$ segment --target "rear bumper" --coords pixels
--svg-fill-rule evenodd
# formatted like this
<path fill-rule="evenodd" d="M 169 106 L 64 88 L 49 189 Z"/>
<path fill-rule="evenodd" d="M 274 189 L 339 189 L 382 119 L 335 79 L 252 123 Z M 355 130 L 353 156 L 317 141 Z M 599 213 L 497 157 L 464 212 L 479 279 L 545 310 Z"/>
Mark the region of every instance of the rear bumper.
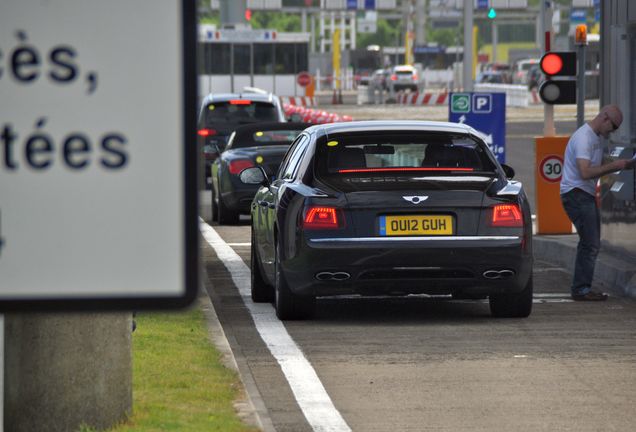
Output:
<path fill-rule="evenodd" d="M 408 294 L 412 293 L 443 294 L 459 293 L 477 295 L 486 295 L 507 292 L 518 292 L 524 288 L 532 272 L 532 245 L 523 245 L 523 238 L 518 236 L 449 236 L 445 237 L 409 237 L 389 238 L 383 237 L 310 239 L 298 244 L 297 255 L 282 262 L 282 268 L 292 291 L 298 294 L 320 296 L 346 294 Z M 320 280 L 322 272 L 338 274 L 334 279 Z M 348 278 L 343 277 L 343 273 L 349 274 Z M 502 271 L 501 278 L 496 272 Z"/>
<path fill-rule="evenodd" d="M 258 189 L 258 186 L 249 186 L 248 188 L 234 189 L 227 191 L 221 193 L 224 204 L 231 210 L 241 213 L 250 213 L 250 205 Z"/>
<path fill-rule="evenodd" d="M 416 91 L 418 90 L 418 85 L 413 83 L 401 83 L 399 84 L 393 84 L 392 87 L 393 91 L 396 92 L 409 89 L 409 90 Z"/>

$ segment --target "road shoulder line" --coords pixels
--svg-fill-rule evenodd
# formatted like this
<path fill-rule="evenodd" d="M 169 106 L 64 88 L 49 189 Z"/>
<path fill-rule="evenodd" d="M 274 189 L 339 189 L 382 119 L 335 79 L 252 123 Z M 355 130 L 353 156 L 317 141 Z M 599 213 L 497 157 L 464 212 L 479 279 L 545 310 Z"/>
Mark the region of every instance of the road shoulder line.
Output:
<path fill-rule="evenodd" d="M 337 410 L 313 367 L 306 358 L 299 347 L 291 337 L 283 324 L 276 316 L 272 304 L 256 304 L 251 301 L 250 294 L 250 270 L 240 257 L 218 234 L 210 225 L 200 219 L 200 230 L 205 240 L 215 251 L 220 260 L 227 269 L 241 297 L 251 316 L 259 335 L 279 365 L 295 398 L 297 403 L 310 426 L 316 431 L 351 432 L 350 428 Z"/>

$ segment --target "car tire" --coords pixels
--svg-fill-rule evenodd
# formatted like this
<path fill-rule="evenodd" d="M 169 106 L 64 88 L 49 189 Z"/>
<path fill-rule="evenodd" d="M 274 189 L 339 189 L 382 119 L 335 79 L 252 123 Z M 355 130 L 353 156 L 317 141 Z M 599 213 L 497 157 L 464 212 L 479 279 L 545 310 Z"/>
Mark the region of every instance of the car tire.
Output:
<path fill-rule="evenodd" d="M 533 292 L 533 278 L 530 276 L 525 288 L 521 292 L 515 293 L 491 295 L 489 298 L 489 303 L 492 316 L 499 318 L 524 318 L 529 316 L 532 310 Z"/>
<path fill-rule="evenodd" d="M 239 217 L 238 212 L 227 207 L 223 200 L 219 194 L 218 201 L 218 223 L 222 225 L 234 225 L 238 223 Z"/>
<path fill-rule="evenodd" d="M 277 316 L 280 320 L 298 320 L 307 319 L 313 317 L 315 310 L 315 296 L 300 296 L 293 293 L 290 289 L 283 274 L 280 265 L 280 249 L 278 246 L 276 249 L 275 274 L 275 298 L 274 302 Z"/>
<path fill-rule="evenodd" d="M 255 242 L 255 238 L 252 230 L 250 263 L 251 275 L 251 297 L 253 302 L 258 303 L 263 303 L 272 302 L 274 299 L 274 292 L 272 287 L 266 283 L 262 275 L 261 268 L 259 262 Z"/>
<path fill-rule="evenodd" d="M 217 221 L 218 219 L 218 206 L 216 202 L 216 196 L 213 185 L 211 185 L 211 215 L 212 221 Z"/>

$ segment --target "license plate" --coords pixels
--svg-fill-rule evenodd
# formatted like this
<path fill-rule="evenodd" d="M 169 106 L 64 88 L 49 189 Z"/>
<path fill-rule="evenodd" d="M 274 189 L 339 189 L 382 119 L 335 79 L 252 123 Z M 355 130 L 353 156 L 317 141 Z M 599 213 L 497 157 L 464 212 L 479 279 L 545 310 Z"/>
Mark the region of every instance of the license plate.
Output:
<path fill-rule="evenodd" d="M 379 219 L 379 235 L 384 236 L 417 235 L 453 235 L 453 217 L 449 215 L 403 215 L 401 216 L 381 216 Z"/>

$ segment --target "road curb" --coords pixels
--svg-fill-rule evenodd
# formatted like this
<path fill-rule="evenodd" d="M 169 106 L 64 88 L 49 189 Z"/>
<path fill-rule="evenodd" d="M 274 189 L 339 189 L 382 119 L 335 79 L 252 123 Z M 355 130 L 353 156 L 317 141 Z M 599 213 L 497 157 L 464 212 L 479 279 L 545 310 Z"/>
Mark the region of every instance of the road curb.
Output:
<path fill-rule="evenodd" d="M 605 251 L 602 247 L 595 266 L 594 282 L 602 284 L 604 289 L 613 295 L 636 298 L 636 269 L 633 263 L 620 258 Z M 551 236 L 545 235 L 534 236 L 533 241 L 534 257 L 540 260 L 550 262 L 562 267 L 572 274 L 574 269 L 574 264 L 578 239 L 576 234 L 570 235 L 555 235 Z"/>
<path fill-rule="evenodd" d="M 211 300 L 214 290 L 203 265 L 201 271 L 202 285 L 198 300 L 201 303 L 208 327 L 208 331 L 213 344 L 221 353 L 225 366 L 237 372 L 245 390 L 245 400 L 234 403 L 239 416 L 245 423 L 258 427 L 262 432 L 276 432 L 261 395 L 252 377 L 245 359 L 239 354 L 235 354 L 231 347 L 232 345 L 221 325 Z"/>

